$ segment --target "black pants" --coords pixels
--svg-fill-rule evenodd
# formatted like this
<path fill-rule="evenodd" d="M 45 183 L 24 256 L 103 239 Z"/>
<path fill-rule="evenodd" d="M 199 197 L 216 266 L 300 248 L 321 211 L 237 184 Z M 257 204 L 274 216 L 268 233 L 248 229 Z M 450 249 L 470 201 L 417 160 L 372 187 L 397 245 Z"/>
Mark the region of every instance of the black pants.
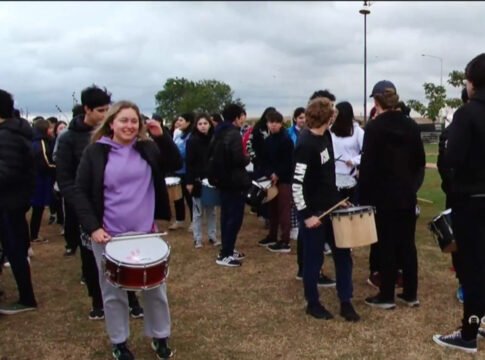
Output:
<path fill-rule="evenodd" d="M 64 234 L 66 245 L 65 244 L 66 249 L 71 249 L 74 253 L 80 244 L 80 238 L 79 225 L 76 214 L 73 208 L 65 201 L 65 205 Z"/>
<path fill-rule="evenodd" d="M 457 269 L 459 278 L 463 287 L 464 297 L 462 327 L 462 337 L 466 340 L 471 340 L 476 338 L 480 321 L 485 314 L 485 221 L 485 198 L 468 198 L 456 202 L 452 209 L 452 221 L 454 234 L 462 261 L 460 265 Z"/>
<path fill-rule="evenodd" d="M 0 240 L 2 244 L 3 250 L 10 263 L 12 272 L 16 282 L 19 294 L 19 303 L 29 306 L 37 306 L 32 284 L 30 266 L 27 259 L 27 254 L 29 243 L 29 231 L 26 216 L 27 208 L 24 209 L 0 210 Z"/>
<path fill-rule="evenodd" d="M 32 206 L 32 210 L 30 224 L 30 240 L 34 240 L 34 239 L 38 238 L 43 214 L 44 212 L 44 206 Z"/>
<path fill-rule="evenodd" d="M 64 218 L 63 199 L 59 192 L 54 191 L 53 199 L 51 207 L 51 214 L 54 213 L 56 214 L 56 223 L 60 225 L 64 225 Z"/>
<path fill-rule="evenodd" d="M 174 204 L 176 215 L 176 220 L 179 221 L 185 221 L 185 207 L 184 198 L 189 209 L 191 222 L 193 219 L 193 215 L 192 210 L 193 206 L 192 201 L 192 197 L 190 193 L 188 191 L 186 187 L 187 184 L 185 175 L 179 175 L 181 179 L 182 195 L 183 195 L 181 199 L 175 201 Z"/>
<path fill-rule="evenodd" d="M 379 271 L 381 276 L 380 293 L 381 300 L 386 301 L 394 301 L 395 284 L 397 279 L 397 273 L 399 266 L 399 258 L 402 262 L 403 280 L 403 294 L 405 298 L 414 299 L 417 297 L 417 291 L 418 281 L 417 276 L 418 272 L 417 255 L 415 240 L 416 217 L 415 212 L 415 207 L 403 210 L 377 208 L 375 217 L 378 236 L 379 262 Z"/>
<path fill-rule="evenodd" d="M 243 221 L 245 204 L 245 199 L 242 192 L 220 191 L 221 199 L 221 243 L 222 243 L 220 255 L 223 257 L 232 256 L 234 251 L 236 240 Z"/>

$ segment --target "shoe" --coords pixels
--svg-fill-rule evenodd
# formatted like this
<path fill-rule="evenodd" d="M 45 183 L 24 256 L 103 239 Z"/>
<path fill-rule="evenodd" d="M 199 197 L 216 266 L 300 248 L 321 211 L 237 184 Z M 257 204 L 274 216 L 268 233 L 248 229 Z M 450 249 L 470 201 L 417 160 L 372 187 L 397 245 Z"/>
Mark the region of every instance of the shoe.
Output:
<path fill-rule="evenodd" d="M 439 345 L 447 347 L 464 351 L 470 353 L 477 353 L 477 339 L 466 341 L 462 339 L 461 330 L 459 330 L 447 335 L 433 335 L 433 341 Z"/>
<path fill-rule="evenodd" d="M 464 295 L 462 286 L 461 285 L 457 288 L 456 295 L 456 296 L 458 300 L 462 305 L 464 301 Z"/>
<path fill-rule="evenodd" d="M 326 288 L 335 287 L 336 285 L 336 281 L 327 276 L 322 273 L 319 278 L 317 284 L 318 287 L 322 287 Z"/>
<path fill-rule="evenodd" d="M 60 235 L 65 235 L 65 231 L 63 227 L 60 232 Z"/>
<path fill-rule="evenodd" d="M 380 276 L 379 272 L 372 272 L 367 280 L 367 284 L 377 289 L 381 288 L 380 287 Z"/>
<path fill-rule="evenodd" d="M 92 320 L 103 320 L 104 318 L 104 310 L 102 309 L 92 309 L 89 313 L 89 319 Z"/>
<path fill-rule="evenodd" d="M 31 306 L 25 305 L 18 303 L 13 303 L 13 304 L 1 306 L 0 309 L 0 314 L 7 315 L 13 315 L 24 312 L 36 310 L 38 308 L 35 306 Z"/>
<path fill-rule="evenodd" d="M 176 230 L 180 228 L 183 228 L 184 226 L 184 222 L 182 221 L 176 221 L 170 225 L 168 229 L 171 230 Z"/>
<path fill-rule="evenodd" d="M 171 358 L 174 354 L 174 350 L 173 352 L 168 346 L 167 341 L 166 339 L 153 339 L 151 343 L 151 348 L 155 351 L 157 358 L 157 359 L 162 360 Z"/>
<path fill-rule="evenodd" d="M 135 306 L 131 308 L 130 309 L 130 316 L 135 319 L 142 318 L 144 317 L 144 311 L 142 307 L 138 305 L 139 306 Z"/>
<path fill-rule="evenodd" d="M 276 241 L 271 239 L 267 237 L 265 237 L 265 238 L 259 241 L 258 244 L 259 245 L 265 247 L 276 244 Z"/>
<path fill-rule="evenodd" d="M 402 270 L 398 270 L 396 282 L 395 287 L 398 288 L 403 288 L 403 275 Z"/>
<path fill-rule="evenodd" d="M 194 246 L 197 250 L 198 249 L 203 247 L 202 242 L 197 241 L 195 243 L 194 241 Z"/>
<path fill-rule="evenodd" d="M 239 250 L 234 249 L 232 257 L 237 260 L 240 261 L 244 259 L 245 259 L 245 254 L 241 252 L 237 251 Z"/>
<path fill-rule="evenodd" d="M 30 241 L 33 243 L 47 243 L 49 240 L 46 238 L 42 237 L 38 237 Z"/>
<path fill-rule="evenodd" d="M 49 217 L 48 224 L 50 225 L 54 224 L 57 220 L 57 216 L 55 214 L 51 214 Z"/>
<path fill-rule="evenodd" d="M 34 255 L 34 253 L 32 247 L 29 247 L 28 251 L 28 255 L 29 257 L 33 257 Z"/>
<path fill-rule="evenodd" d="M 69 248 L 66 248 L 64 254 L 62 255 L 66 257 L 73 256 L 75 255 L 75 251 Z"/>
<path fill-rule="evenodd" d="M 209 243 L 213 245 L 214 247 L 222 245 L 221 244 L 221 242 L 217 240 L 209 238 Z"/>
<path fill-rule="evenodd" d="M 478 330 L 477 337 L 477 338 L 481 339 L 485 339 L 485 328 L 480 327 Z"/>
<path fill-rule="evenodd" d="M 295 240 L 299 239 L 298 238 L 298 235 L 299 231 L 298 227 L 297 227 L 290 229 L 290 239 Z"/>
<path fill-rule="evenodd" d="M 412 299 L 406 299 L 403 294 L 397 294 L 397 298 L 401 303 L 405 304 L 410 307 L 417 307 L 420 305 L 420 301 L 416 298 Z"/>
<path fill-rule="evenodd" d="M 235 257 L 231 256 L 222 257 L 219 255 L 216 260 L 216 264 L 223 266 L 230 267 L 239 267 L 241 266 L 241 262 L 238 260 L 237 260 L 233 258 Z"/>
<path fill-rule="evenodd" d="M 395 303 L 391 301 L 383 301 L 379 298 L 379 294 L 375 296 L 369 297 L 365 299 L 365 303 L 373 307 L 375 307 L 388 310 L 393 309 L 396 307 Z"/>
<path fill-rule="evenodd" d="M 360 320 L 360 317 L 356 312 L 351 302 L 342 302 L 341 304 L 340 311 L 340 315 L 347 321 L 352 322 L 356 322 Z"/>
<path fill-rule="evenodd" d="M 327 243 L 324 243 L 324 255 L 331 255 L 332 253 L 332 251 L 330 247 Z"/>
<path fill-rule="evenodd" d="M 303 280 L 303 273 L 300 269 L 297 273 L 296 277 L 295 275 L 296 280 Z"/>
<path fill-rule="evenodd" d="M 12 267 L 11 266 L 9 261 L 5 261 L 3 265 L 3 267 L 8 268 Z"/>
<path fill-rule="evenodd" d="M 191 221 L 191 223 L 187 230 L 189 232 L 193 232 L 193 224 Z"/>
<path fill-rule="evenodd" d="M 318 319 L 320 319 L 329 320 L 334 318 L 332 314 L 322 305 L 320 304 L 316 304 L 318 305 L 307 305 L 306 312 L 308 314 Z"/>
<path fill-rule="evenodd" d="M 82 276 L 80 280 L 80 284 L 82 285 L 86 285 L 85 278 Z"/>
<path fill-rule="evenodd" d="M 267 249 L 272 252 L 279 253 L 287 253 L 291 252 L 291 250 L 290 246 L 286 243 L 280 241 L 276 243 L 275 244 L 267 246 Z"/>
<path fill-rule="evenodd" d="M 112 352 L 113 358 L 117 360 L 134 360 L 135 358 L 133 354 L 131 352 L 127 347 L 125 341 L 124 343 L 116 344 L 113 345 Z"/>

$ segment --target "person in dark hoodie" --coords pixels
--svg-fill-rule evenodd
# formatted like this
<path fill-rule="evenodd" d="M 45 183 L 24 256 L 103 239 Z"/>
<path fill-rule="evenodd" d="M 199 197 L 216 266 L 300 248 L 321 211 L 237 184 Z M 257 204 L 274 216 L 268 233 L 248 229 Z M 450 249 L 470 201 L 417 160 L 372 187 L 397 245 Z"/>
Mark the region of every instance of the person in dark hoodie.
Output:
<path fill-rule="evenodd" d="M 291 251 L 290 242 L 292 196 L 291 185 L 293 169 L 293 143 L 283 125 L 283 116 L 275 110 L 268 112 L 266 116 L 267 120 L 267 125 L 270 135 L 265 139 L 263 148 L 262 171 L 267 178 L 271 179 L 272 185 L 276 186 L 278 190 L 277 196 L 268 203 L 270 227 L 269 233 L 263 240 L 259 241 L 259 245 L 266 246 L 269 251 L 276 252 L 287 253 Z M 278 240 L 278 228 L 281 228 L 281 235 L 280 240 Z"/>
<path fill-rule="evenodd" d="M 128 309 L 129 303 L 126 291 L 109 283 L 103 273 L 103 255 L 106 244 L 115 236 L 130 233 L 150 233 L 156 231 L 155 219 L 170 220 L 170 205 L 163 175 L 168 171 L 180 168 L 182 160 L 169 133 L 163 131 L 160 123 L 150 118 L 145 124 L 153 139 L 148 139 L 137 104 L 127 101 L 119 101 L 111 107 L 102 123 L 93 134 L 92 141 L 83 154 L 76 177 L 75 209 L 82 227 L 89 235 L 100 276 L 99 280 L 103 294 L 106 326 L 109 337 L 113 346 L 112 353 L 115 359 L 130 360 L 134 358 L 126 343 L 129 335 Z M 170 332 L 170 316 L 166 291 L 166 283 L 156 288 L 143 291 L 144 305 L 146 310 L 145 327 L 145 334 L 153 339 L 151 345 L 158 359 L 167 359 L 173 354 L 167 343 Z"/>
<path fill-rule="evenodd" d="M 377 208 L 375 217 L 378 237 L 379 270 L 381 281 L 378 294 L 364 299 L 367 305 L 384 309 L 395 309 L 395 287 L 398 271 L 398 260 L 402 260 L 403 280 L 403 292 L 397 295 L 398 300 L 411 307 L 419 306 L 418 293 L 418 267 L 415 240 L 417 192 L 424 178 L 425 154 L 418 126 L 414 121 L 397 109 L 399 97 L 392 82 L 385 80 L 376 83 L 371 94 L 374 100 L 378 116 L 367 124 L 363 144 L 359 178 L 360 182 L 359 196 L 361 205 L 371 205 Z"/>
<path fill-rule="evenodd" d="M 59 137 L 56 155 L 56 176 L 59 188 L 65 202 L 65 236 L 70 245 L 65 251 L 75 252 L 78 246 L 80 247 L 83 280 L 88 288 L 88 293 L 92 300 L 92 309 L 89 314 L 89 320 L 102 320 L 104 316 L 102 297 L 98 279 L 98 274 L 94 256 L 87 242 L 83 244 L 79 226 L 79 222 L 75 211 L 76 197 L 75 179 L 77 170 L 83 151 L 89 143 L 93 129 L 100 124 L 108 110 L 111 99 L 111 93 L 94 85 L 83 90 L 81 94 L 81 102 L 85 112 L 72 119 L 67 130 Z M 132 317 L 143 317 L 143 311 L 139 304 L 134 292 L 130 292 L 130 304 Z"/>
<path fill-rule="evenodd" d="M 36 309 L 37 303 L 32 284 L 30 267 L 27 257 L 29 242 L 29 232 L 26 214 L 30 206 L 30 201 L 34 186 L 34 160 L 32 148 L 32 128 L 26 120 L 13 117 L 14 103 L 12 95 L 4 90 L 0 90 L 0 239 L 3 250 L 10 263 L 12 272 L 16 282 L 20 298 L 14 303 L 0 306 L 0 314 L 9 315 Z"/>
<path fill-rule="evenodd" d="M 485 224 L 483 220 L 485 216 L 485 69 L 485 52 L 470 60 L 465 69 L 466 85 L 469 101 L 458 109 L 454 114 L 452 122 L 448 127 L 448 140 L 445 146 L 445 156 L 448 164 L 448 168 L 453 169 L 451 176 L 450 189 L 453 196 L 451 206 L 452 227 L 459 255 L 461 259 L 460 264 L 457 269 L 459 278 L 462 284 L 464 296 L 462 326 L 457 330 L 445 335 L 434 335 L 433 339 L 437 344 L 471 353 L 477 352 L 477 335 L 481 338 L 485 337 L 485 329 L 479 327 L 484 323 L 485 307 Z"/>
<path fill-rule="evenodd" d="M 245 168 L 249 162 L 249 158 L 244 155 L 240 129 L 246 118 L 246 112 L 239 104 L 229 104 L 223 111 L 223 122 L 217 125 L 209 148 L 208 161 L 208 179 L 210 184 L 217 187 L 220 191 L 221 197 L 221 236 L 222 246 L 216 261 L 218 265 L 230 267 L 240 267 L 245 255 L 235 249 L 236 240 L 243 221 L 245 202 L 245 193 L 251 185 L 251 180 Z"/>
<path fill-rule="evenodd" d="M 193 232 L 194 244 L 196 248 L 202 247 L 202 216 L 205 212 L 207 219 L 208 242 L 215 246 L 222 244 L 216 239 L 216 215 L 215 206 L 204 206 L 201 201 L 202 189 L 202 181 L 207 178 L 207 165 L 209 145 L 213 135 L 214 128 L 209 119 L 209 114 L 201 114 L 196 117 L 195 125 L 192 131 L 192 135 L 188 140 L 186 146 L 186 177 L 187 189 L 192 197 L 193 209 Z"/>

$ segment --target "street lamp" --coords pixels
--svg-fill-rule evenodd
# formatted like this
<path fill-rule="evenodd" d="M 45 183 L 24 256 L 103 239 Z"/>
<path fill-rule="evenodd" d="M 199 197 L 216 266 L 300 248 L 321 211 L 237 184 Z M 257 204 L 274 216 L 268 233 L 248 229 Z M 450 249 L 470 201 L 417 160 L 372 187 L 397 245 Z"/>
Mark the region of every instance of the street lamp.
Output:
<path fill-rule="evenodd" d="M 359 10 L 360 14 L 364 15 L 364 124 L 366 124 L 367 120 L 367 93 L 366 89 L 367 79 L 367 56 L 366 27 L 366 18 L 370 13 L 370 6 L 369 1 L 364 1 L 363 7 Z"/>
<path fill-rule="evenodd" d="M 434 58 L 440 60 L 440 86 L 443 86 L 443 58 L 442 58 L 438 56 L 426 54 L 421 54 L 422 57 L 429 57 Z"/>

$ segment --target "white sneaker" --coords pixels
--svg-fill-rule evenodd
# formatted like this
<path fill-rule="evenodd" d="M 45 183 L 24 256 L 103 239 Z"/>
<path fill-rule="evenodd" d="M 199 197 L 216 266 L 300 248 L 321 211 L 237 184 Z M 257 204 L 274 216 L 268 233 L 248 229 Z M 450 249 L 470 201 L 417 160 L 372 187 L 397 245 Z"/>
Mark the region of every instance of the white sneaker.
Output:
<path fill-rule="evenodd" d="M 29 257 L 33 257 L 34 255 L 34 253 L 32 247 L 29 247 L 28 251 L 28 255 Z"/>
<path fill-rule="evenodd" d="M 296 227 L 297 228 L 292 228 L 290 232 L 290 239 L 295 240 L 299 239 L 298 238 L 299 229 Z"/>
<path fill-rule="evenodd" d="M 332 253 L 332 251 L 330 247 L 326 242 L 324 245 L 324 255 L 331 255 Z"/>
<path fill-rule="evenodd" d="M 180 228 L 183 228 L 184 226 L 184 222 L 182 221 L 176 221 L 170 225 L 168 229 L 171 230 L 176 230 Z"/>
<path fill-rule="evenodd" d="M 223 266 L 230 267 L 237 267 L 241 266 L 241 262 L 233 257 L 232 256 L 228 256 L 223 258 L 219 256 L 218 256 L 216 260 L 216 264 Z"/>
<path fill-rule="evenodd" d="M 11 266 L 9 262 L 7 260 L 5 263 L 4 261 L 3 267 L 8 268 L 12 267 Z"/>
<path fill-rule="evenodd" d="M 198 249 L 203 247 L 202 242 L 195 242 L 194 245 L 195 248 Z"/>

